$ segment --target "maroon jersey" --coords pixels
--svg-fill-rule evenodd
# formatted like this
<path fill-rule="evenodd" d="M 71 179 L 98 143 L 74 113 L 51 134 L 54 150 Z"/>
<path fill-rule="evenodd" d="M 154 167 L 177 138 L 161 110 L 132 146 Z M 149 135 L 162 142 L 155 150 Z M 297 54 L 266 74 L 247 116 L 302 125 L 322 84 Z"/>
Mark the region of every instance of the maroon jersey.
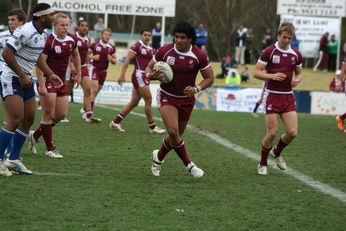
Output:
<path fill-rule="evenodd" d="M 210 66 L 209 60 L 206 54 L 196 46 L 192 46 L 188 52 L 183 53 L 177 50 L 174 43 L 172 43 L 162 47 L 158 49 L 157 53 L 154 58 L 155 61 L 164 61 L 170 65 L 174 73 L 172 81 L 169 83 L 161 83 L 160 87 L 166 94 L 177 97 L 186 97 L 183 92 L 184 88 L 188 86 L 195 86 L 195 82 L 198 72 L 198 71 L 206 69 Z"/>
<path fill-rule="evenodd" d="M 153 56 L 153 50 L 149 45 L 145 45 L 142 40 L 140 40 L 130 47 L 130 52 L 134 52 L 136 54 L 135 59 L 135 68 L 134 72 L 136 72 L 136 70 L 140 70 L 144 72 L 145 69 L 149 63 Z"/>
<path fill-rule="evenodd" d="M 116 50 L 116 47 L 108 43 L 106 44 L 102 43 L 101 39 L 100 42 L 96 43 L 93 43 L 90 47 L 90 48 L 93 52 L 93 55 L 100 55 L 100 56 L 99 60 L 93 60 L 92 63 L 93 67 L 98 70 L 106 71 L 108 67 L 109 63 L 108 58 L 108 54 L 112 55 L 115 54 Z"/>
<path fill-rule="evenodd" d="M 268 80 L 267 89 L 269 91 L 275 92 L 290 93 L 292 92 L 292 87 L 291 83 L 294 71 L 298 68 L 302 68 L 302 56 L 300 52 L 296 49 L 290 46 L 288 50 L 283 50 L 278 47 L 278 42 L 264 49 L 258 61 L 260 63 L 266 65 L 266 72 L 272 74 L 280 72 L 286 74 L 286 78 L 282 81 Z"/>
<path fill-rule="evenodd" d="M 76 47 L 77 42 L 74 38 L 69 35 L 65 35 L 67 36 L 63 39 L 60 39 L 53 33 L 49 35 L 48 35 L 43 52 L 43 53 L 47 55 L 47 63 L 48 65 L 56 75 L 58 75 L 63 82 L 65 81 L 66 70 L 68 65 L 70 56 L 71 56 L 72 52 Z"/>
<path fill-rule="evenodd" d="M 81 66 L 87 65 L 85 64 L 87 63 L 88 51 L 90 46 L 90 42 L 88 37 L 87 36 L 83 37 L 76 32 L 76 34 L 77 46 L 79 51 L 81 62 Z"/>

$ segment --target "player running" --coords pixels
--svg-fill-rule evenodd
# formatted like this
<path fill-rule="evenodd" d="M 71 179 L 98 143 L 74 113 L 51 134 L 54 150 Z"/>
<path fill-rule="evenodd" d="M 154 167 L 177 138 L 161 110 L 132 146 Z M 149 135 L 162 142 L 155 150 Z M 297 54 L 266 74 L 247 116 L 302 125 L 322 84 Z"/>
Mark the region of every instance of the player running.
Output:
<path fill-rule="evenodd" d="M 213 70 L 206 54 L 195 45 L 196 35 L 194 28 L 188 22 L 180 22 L 175 27 L 173 31 L 173 43 L 164 46 L 158 49 L 157 53 L 151 61 L 145 71 L 148 78 L 153 80 L 162 78 L 162 72 L 153 70 L 154 64 L 159 61 L 164 61 L 170 65 L 174 73 L 172 81 L 168 83 L 161 83 L 157 97 L 160 113 L 168 133 L 164 138 L 161 148 L 153 151 L 153 161 L 151 169 L 153 176 L 160 176 L 161 166 L 165 157 L 172 148 L 178 155 L 183 162 L 188 172 L 194 177 L 198 178 L 203 176 L 204 172 L 192 162 L 186 150 L 184 141 L 182 137 L 187 125 L 195 103 L 195 99 L 194 95 L 200 91 L 205 89 L 213 84 L 214 78 Z M 195 83 L 198 72 L 201 72 L 203 79 L 199 84 L 195 85 Z"/>
<path fill-rule="evenodd" d="M 116 47 L 110 44 L 109 41 L 113 32 L 109 28 L 105 28 L 102 32 L 100 41 L 92 44 L 90 48 L 92 52 L 89 58 L 92 59 L 91 68 L 91 111 L 93 111 L 94 104 L 95 100 L 105 81 L 107 73 L 109 62 L 116 65 Z M 100 123 L 100 121 L 102 120 L 98 119 Z M 96 120 L 96 118 L 93 119 Z"/>
<path fill-rule="evenodd" d="M 120 76 L 118 82 L 121 86 L 125 81 L 125 73 L 130 63 L 134 60 L 135 62 L 135 67 L 132 76 L 132 81 L 133 87 L 131 100 L 114 119 L 110 122 L 109 127 L 117 131 L 126 131 L 121 128 L 120 122 L 129 114 L 131 110 L 137 106 L 141 98 L 143 98 L 145 103 L 145 107 L 144 108 L 147 119 L 150 134 L 151 133 L 156 133 L 161 134 L 166 131 L 157 126 L 154 120 L 152 113 L 152 98 L 149 85 L 150 83 L 149 79 L 145 76 L 145 69 L 148 64 L 153 56 L 153 49 L 149 45 L 151 37 L 151 33 L 149 29 L 145 29 L 141 31 L 141 35 L 140 40 L 133 45 L 130 49 L 127 57 L 122 67 Z"/>

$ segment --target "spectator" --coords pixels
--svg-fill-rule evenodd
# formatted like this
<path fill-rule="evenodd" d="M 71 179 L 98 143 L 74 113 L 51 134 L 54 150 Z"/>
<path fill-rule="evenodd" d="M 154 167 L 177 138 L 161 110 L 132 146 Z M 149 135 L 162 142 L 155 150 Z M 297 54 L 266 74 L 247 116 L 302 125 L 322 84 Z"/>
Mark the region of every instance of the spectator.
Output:
<path fill-rule="evenodd" d="M 203 23 L 199 23 L 199 25 L 197 29 L 195 30 L 196 32 L 196 44 L 200 49 L 203 46 L 205 46 L 206 48 L 207 42 L 208 31 L 204 28 L 204 24 Z"/>
<path fill-rule="evenodd" d="M 295 34 L 290 44 L 292 48 L 294 48 L 298 50 L 299 50 L 299 46 L 300 40 L 297 39 Z"/>
<path fill-rule="evenodd" d="M 274 39 L 271 28 L 269 27 L 267 27 L 263 35 L 262 40 L 262 50 L 263 50 L 267 47 L 274 43 Z"/>
<path fill-rule="evenodd" d="M 225 83 L 227 87 L 236 88 L 240 85 L 241 81 L 241 78 L 239 74 L 238 74 L 236 69 L 232 68 L 231 68 L 225 80 Z"/>
<path fill-rule="evenodd" d="M 232 68 L 237 68 L 237 62 L 233 59 L 232 58 L 230 55 L 228 55 L 224 57 L 221 62 L 221 72 L 222 70 L 221 77 L 224 78 L 225 78 L 227 74 L 231 67 Z"/>
<path fill-rule="evenodd" d="M 327 71 L 328 57 L 328 48 L 329 42 L 328 38 L 329 36 L 329 32 L 325 32 L 327 33 L 323 34 L 320 40 L 319 55 L 318 61 L 317 62 L 313 69 L 313 71 L 317 71 L 318 69 L 321 71 Z"/>
<path fill-rule="evenodd" d="M 161 24 L 160 22 L 156 22 L 155 26 L 152 30 L 152 47 L 155 53 L 156 53 L 156 51 L 161 45 L 161 39 L 162 35 L 161 28 Z"/>
<path fill-rule="evenodd" d="M 245 64 L 251 64 L 252 62 L 252 43 L 253 35 L 252 28 L 248 28 L 247 33 L 246 47 L 244 56 L 245 62 Z"/>
<path fill-rule="evenodd" d="M 250 77 L 249 73 L 248 68 L 246 65 L 243 71 L 242 70 L 240 77 L 241 75 L 241 83 L 247 83 L 248 79 L 249 81 L 249 75 Z"/>
<path fill-rule="evenodd" d="M 330 39 L 329 41 L 328 52 L 329 57 L 328 66 L 328 71 L 335 71 L 336 69 L 336 62 L 338 46 L 338 42 L 335 38 L 335 35 L 333 34 Z"/>
<path fill-rule="evenodd" d="M 345 81 L 343 75 L 341 75 L 341 70 L 337 70 L 335 73 L 335 75 L 330 83 L 329 87 L 330 91 L 337 92 L 345 92 Z"/>
<path fill-rule="evenodd" d="M 237 62 L 243 65 L 245 64 L 245 57 L 244 59 L 246 46 L 247 34 L 247 28 L 242 27 L 244 26 L 239 26 L 238 30 L 236 31 L 235 38 L 235 49 L 236 55 L 235 53 L 235 58 Z"/>
<path fill-rule="evenodd" d="M 73 18 L 69 15 L 68 15 L 70 20 L 69 25 L 67 31 L 67 32 L 71 34 L 75 34 L 76 33 L 77 25 L 73 20 Z"/>
<path fill-rule="evenodd" d="M 103 18 L 101 17 L 99 17 L 96 24 L 94 25 L 95 37 L 95 43 L 99 42 L 100 40 L 102 31 L 105 29 L 105 25 L 103 21 Z"/>

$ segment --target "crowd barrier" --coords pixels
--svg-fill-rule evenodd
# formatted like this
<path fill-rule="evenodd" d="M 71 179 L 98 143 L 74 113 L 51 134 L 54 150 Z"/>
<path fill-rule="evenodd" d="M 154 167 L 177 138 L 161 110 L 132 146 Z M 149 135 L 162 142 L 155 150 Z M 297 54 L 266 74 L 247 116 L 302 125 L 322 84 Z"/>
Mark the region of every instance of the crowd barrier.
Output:
<path fill-rule="evenodd" d="M 196 94 L 196 100 L 195 109 L 237 112 L 251 112 L 260 97 L 262 89 L 254 88 L 247 88 L 231 89 L 223 87 L 211 87 Z M 294 91 L 297 112 L 306 113 L 325 115 L 336 115 L 346 113 L 346 93 L 298 91 Z M 99 94 L 96 100 L 95 104 L 125 105 L 130 101 L 133 87 L 131 83 L 125 83 L 121 86 L 117 83 L 113 81 L 106 81 Z M 160 84 L 153 83 L 149 86 L 152 94 L 152 105 L 157 108 L 156 94 Z M 80 87 L 74 90 L 74 102 L 83 103 L 83 92 Z M 259 113 L 263 112 L 264 108 L 262 103 L 258 110 Z M 144 105 L 144 102 L 142 99 L 139 103 L 140 107 Z"/>

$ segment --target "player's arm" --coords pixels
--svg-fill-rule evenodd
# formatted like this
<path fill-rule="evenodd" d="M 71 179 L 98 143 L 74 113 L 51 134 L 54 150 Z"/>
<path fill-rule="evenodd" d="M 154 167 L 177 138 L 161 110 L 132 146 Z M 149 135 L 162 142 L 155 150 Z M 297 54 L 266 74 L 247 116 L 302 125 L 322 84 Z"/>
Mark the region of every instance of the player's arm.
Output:
<path fill-rule="evenodd" d="M 42 70 L 41 70 L 36 66 L 35 65 L 35 69 L 38 85 L 38 90 L 37 88 L 39 95 L 45 95 L 47 92 L 46 86 L 45 85 L 44 74 Z"/>
<path fill-rule="evenodd" d="M 115 53 L 113 54 L 109 54 L 107 55 L 108 61 L 109 61 L 113 64 L 117 64 L 116 63 L 117 58 Z"/>
<path fill-rule="evenodd" d="M 46 62 L 48 56 L 46 54 L 42 53 L 41 53 L 38 59 L 36 64 L 39 69 L 43 71 L 43 72 L 49 79 L 53 84 L 53 85 L 57 87 L 61 87 L 63 84 L 63 83 L 59 77 L 52 71 Z"/>
<path fill-rule="evenodd" d="M 124 62 L 122 66 L 120 75 L 118 79 L 118 82 L 121 86 L 125 81 L 125 74 L 128 67 L 131 61 L 136 57 L 136 53 L 131 51 L 129 51 L 127 57 Z"/>
<path fill-rule="evenodd" d="M 291 81 L 292 87 L 296 87 L 300 82 L 302 78 L 302 68 L 300 67 L 296 67 L 294 75 L 292 78 L 292 83 Z"/>
<path fill-rule="evenodd" d="M 71 58 L 72 60 L 77 77 L 76 82 L 77 80 L 77 88 L 79 84 L 80 84 L 81 80 L 81 62 L 79 52 L 77 47 L 75 47 L 72 52 Z"/>
<path fill-rule="evenodd" d="M 2 56 L 4 60 L 7 64 L 19 77 L 21 85 L 24 88 L 30 87 L 32 85 L 32 81 L 30 77 L 26 74 L 25 73 L 16 60 L 14 52 L 16 52 L 16 50 L 9 45 L 8 45 L 4 48 Z"/>
<path fill-rule="evenodd" d="M 200 83 L 195 86 L 187 86 L 184 90 L 184 94 L 189 97 L 191 97 L 195 94 L 209 87 L 213 84 L 214 80 L 214 74 L 211 65 L 208 67 L 200 71 L 202 75 L 203 79 Z"/>
<path fill-rule="evenodd" d="M 254 78 L 261 80 L 265 80 L 263 81 L 270 80 L 281 81 L 285 79 L 286 77 L 286 75 L 285 74 L 280 72 L 272 74 L 266 72 L 265 69 L 266 65 L 262 63 L 258 62 L 257 63 L 255 67 Z"/>

